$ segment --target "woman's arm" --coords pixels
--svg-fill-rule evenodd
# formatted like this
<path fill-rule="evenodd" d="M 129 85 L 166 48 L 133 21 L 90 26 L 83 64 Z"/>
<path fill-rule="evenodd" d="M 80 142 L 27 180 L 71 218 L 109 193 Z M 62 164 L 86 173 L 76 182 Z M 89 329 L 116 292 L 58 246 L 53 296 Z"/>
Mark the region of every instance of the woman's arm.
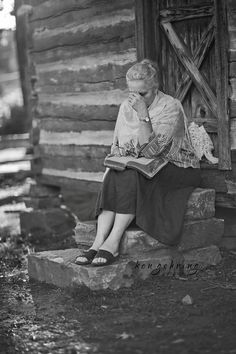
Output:
<path fill-rule="evenodd" d="M 153 132 L 153 130 L 151 122 L 149 116 L 148 109 L 145 102 L 142 97 L 142 96 L 137 93 L 132 92 L 129 95 L 128 101 L 130 105 L 137 113 L 137 114 L 139 121 L 139 127 L 138 138 L 140 146 L 144 145 L 144 144 L 148 143 Z"/>
<path fill-rule="evenodd" d="M 178 140 L 183 138 L 185 132 L 184 123 L 184 118 L 181 103 L 177 100 L 173 100 L 168 103 L 158 118 L 155 123 L 155 116 L 153 122 L 153 136 L 151 140 L 141 151 L 141 155 L 147 157 L 152 157 L 159 156 L 164 150 L 168 148 L 174 139 Z"/>

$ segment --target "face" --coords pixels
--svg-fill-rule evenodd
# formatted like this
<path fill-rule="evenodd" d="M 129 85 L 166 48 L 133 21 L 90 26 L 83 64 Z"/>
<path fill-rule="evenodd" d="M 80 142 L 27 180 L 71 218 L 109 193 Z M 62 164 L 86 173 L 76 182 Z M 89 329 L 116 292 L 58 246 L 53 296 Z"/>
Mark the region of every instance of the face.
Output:
<path fill-rule="evenodd" d="M 156 95 L 158 90 L 157 87 L 152 87 L 148 86 L 146 82 L 143 80 L 134 80 L 128 82 L 128 88 L 130 92 L 133 92 L 138 93 L 141 95 L 145 102 L 148 108 L 151 105 Z"/>

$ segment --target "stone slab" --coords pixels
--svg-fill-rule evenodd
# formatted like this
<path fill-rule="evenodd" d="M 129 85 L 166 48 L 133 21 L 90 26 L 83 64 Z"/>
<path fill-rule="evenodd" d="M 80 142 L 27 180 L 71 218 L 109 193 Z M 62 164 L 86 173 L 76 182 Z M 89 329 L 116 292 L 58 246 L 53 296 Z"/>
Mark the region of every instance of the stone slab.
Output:
<path fill-rule="evenodd" d="M 211 219 L 193 220 L 186 220 L 185 222 L 181 241 L 179 245 L 179 250 L 185 250 L 212 245 L 217 245 L 220 243 L 224 230 L 224 222 L 222 219 L 210 218 Z M 127 229 L 121 241 L 120 248 L 120 254 L 135 254 L 138 252 L 146 252 L 153 249 L 167 248 L 168 246 L 164 245 L 140 229 Z M 93 223 L 88 224 L 80 223 L 76 226 L 74 239 L 79 246 L 91 246 L 95 237 L 96 229 L 96 225 Z"/>
<path fill-rule="evenodd" d="M 215 214 L 215 190 L 213 189 L 208 189 L 196 188 L 192 194 L 191 195 L 188 201 L 187 206 L 185 218 L 191 220 L 201 219 L 205 219 L 213 217 Z"/>
<path fill-rule="evenodd" d="M 80 266 L 73 263 L 80 251 L 79 249 L 72 249 L 52 251 L 47 251 L 28 255 L 28 264 L 29 278 L 55 285 L 59 287 L 70 287 L 85 286 L 93 290 L 109 289 L 116 290 L 122 287 L 130 287 L 138 279 L 145 279 L 150 276 L 157 276 L 164 275 L 169 276 L 183 271 L 189 273 L 217 263 L 221 260 L 220 252 L 217 246 L 209 246 L 209 247 L 183 253 L 173 249 L 165 249 L 155 250 L 134 256 L 121 256 L 116 262 L 111 265 L 103 267 L 95 267 L 91 265 L 85 266 Z"/>

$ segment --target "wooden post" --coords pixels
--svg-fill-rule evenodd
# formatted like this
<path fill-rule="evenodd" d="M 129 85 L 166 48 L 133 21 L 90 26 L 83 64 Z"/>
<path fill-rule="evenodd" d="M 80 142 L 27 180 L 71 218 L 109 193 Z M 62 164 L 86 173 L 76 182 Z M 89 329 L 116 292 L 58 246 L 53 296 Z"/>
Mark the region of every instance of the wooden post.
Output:
<path fill-rule="evenodd" d="M 227 56 L 228 42 L 227 37 L 228 39 L 226 28 L 227 28 L 226 11 L 226 5 L 224 0 L 214 0 L 215 6 L 215 44 L 216 66 L 216 82 L 217 102 L 218 130 L 219 158 L 219 169 L 224 170 L 231 170 L 231 161 L 229 125 L 228 102 L 228 60 Z"/>
<path fill-rule="evenodd" d="M 23 98 L 26 115 L 26 126 L 30 131 L 32 124 L 31 99 L 31 83 L 30 66 L 28 50 L 29 49 L 30 35 L 28 25 L 28 18 L 32 8 L 28 5 L 24 5 L 22 1 L 16 2 L 16 6 L 15 10 L 16 18 L 16 38 L 18 61 L 19 71 L 20 75 Z"/>

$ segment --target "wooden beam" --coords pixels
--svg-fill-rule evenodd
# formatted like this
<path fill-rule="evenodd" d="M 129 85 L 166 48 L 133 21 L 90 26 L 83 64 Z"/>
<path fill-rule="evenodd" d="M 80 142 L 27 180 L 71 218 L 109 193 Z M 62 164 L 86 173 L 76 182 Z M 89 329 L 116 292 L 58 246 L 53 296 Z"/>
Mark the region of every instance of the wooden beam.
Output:
<path fill-rule="evenodd" d="M 41 130 L 40 135 L 39 144 L 56 145 L 62 146 L 63 145 L 74 145 L 81 146 L 85 145 L 88 146 L 95 145 L 110 146 L 112 143 L 113 135 L 113 131 L 90 131 L 90 130 L 79 132 L 56 132 Z"/>
<path fill-rule="evenodd" d="M 194 63 L 198 69 L 200 68 L 203 61 L 214 39 L 214 26 L 213 28 L 214 23 L 212 19 L 209 25 L 202 37 L 198 47 L 196 49 L 194 53 L 193 58 Z M 182 103 L 191 86 L 192 82 L 192 80 L 190 76 L 186 73 L 185 72 L 177 90 L 175 97 L 179 99 Z"/>
<path fill-rule="evenodd" d="M 191 5 L 191 7 L 187 6 L 185 7 L 171 8 L 160 11 L 160 14 L 162 18 L 162 22 L 173 22 L 199 18 L 212 16 L 213 14 L 213 7 L 212 5 L 200 6 L 195 5 Z"/>
<path fill-rule="evenodd" d="M 205 102 L 215 115 L 217 115 L 217 103 L 216 98 L 204 77 L 201 74 L 194 63 L 189 54 L 185 44 L 177 35 L 171 23 L 161 23 L 169 40 L 172 45 L 175 52 L 180 61 L 183 65 L 191 77 L 197 88 L 201 94 Z"/>
<path fill-rule="evenodd" d="M 152 60 L 156 61 L 158 50 L 157 52 L 157 47 L 158 43 L 156 41 L 156 28 L 157 6 L 157 1 L 153 0 L 135 0 L 135 15 L 136 33 L 136 37 L 137 57 L 139 61 L 145 58 L 148 58 Z"/>
<path fill-rule="evenodd" d="M 231 170 L 230 140 L 229 127 L 228 104 L 228 61 L 227 52 L 228 48 L 227 33 L 226 5 L 224 0 L 214 0 L 215 6 L 215 36 L 216 74 L 217 81 L 216 79 L 217 105 L 218 126 L 219 164 L 219 169 L 224 170 Z"/>

